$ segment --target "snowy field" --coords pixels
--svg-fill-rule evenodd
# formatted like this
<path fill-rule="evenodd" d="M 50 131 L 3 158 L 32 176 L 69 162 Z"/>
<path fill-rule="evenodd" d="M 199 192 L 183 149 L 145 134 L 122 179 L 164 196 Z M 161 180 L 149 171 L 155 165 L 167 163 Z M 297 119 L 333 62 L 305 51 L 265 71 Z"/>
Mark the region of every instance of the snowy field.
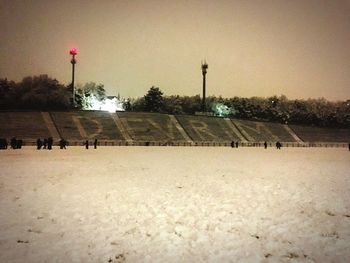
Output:
<path fill-rule="evenodd" d="M 34 147 L 26 147 L 21 150 L 0 150 L 0 262 L 186 262 L 350 262 L 350 153 L 347 149 L 307 148 L 282 148 L 282 150 L 257 148 L 189 147 L 103 147 L 86 150 L 82 147 L 70 147 L 66 150 L 37 151 Z"/>

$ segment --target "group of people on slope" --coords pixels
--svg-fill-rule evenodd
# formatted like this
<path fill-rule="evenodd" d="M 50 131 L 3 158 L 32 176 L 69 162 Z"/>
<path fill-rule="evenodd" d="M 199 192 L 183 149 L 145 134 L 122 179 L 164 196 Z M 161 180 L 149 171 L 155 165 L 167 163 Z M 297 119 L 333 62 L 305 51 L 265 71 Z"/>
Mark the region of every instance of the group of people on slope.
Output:
<path fill-rule="evenodd" d="M 237 140 L 237 142 L 231 141 L 231 147 L 234 148 L 236 147 L 237 149 L 239 144 Z M 278 140 L 276 143 L 276 147 L 277 149 L 281 149 L 282 145 Z M 265 140 L 264 144 L 263 144 L 265 149 L 267 149 L 268 145 L 268 144 Z M 253 146 L 259 145 L 260 147 L 260 143 L 256 143 L 256 145 L 254 142 Z M 350 143 L 349 145 L 349 151 L 350 149 Z"/>
<path fill-rule="evenodd" d="M 96 138 L 93 143 L 94 149 L 97 149 L 97 146 L 98 142 Z M 86 149 L 89 149 L 89 142 L 87 139 L 84 144 Z"/>
<path fill-rule="evenodd" d="M 21 139 L 17 139 L 16 137 L 12 137 L 14 138 L 11 138 L 10 143 L 10 147 L 13 149 L 21 149 L 23 144 L 23 140 Z M 0 149 L 7 149 L 8 147 L 8 143 L 7 139 L 3 138 L 0 138 Z"/>
<path fill-rule="evenodd" d="M 39 138 L 37 139 L 36 144 L 38 150 L 43 149 L 41 148 L 45 149 L 52 150 L 53 142 L 54 142 L 52 137 L 48 137 L 50 138 L 42 140 Z M 66 149 L 67 144 L 68 146 L 68 141 L 67 141 L 63 138 L 62 137 L 59 141 L 59 145 L 60 149 Z M 98 142 L 96 138 L 93 143 L 94 149 L 97 149 Z M 84 143 L 85 148 L 88 149 L 89 149 L 89 142 L 87 139 Z"/>
<path fill-rule="evenodd" d="M 44 138 L 42 141 L 39 137 L 36 142 L 37 148 L 39 150 L 43 148 L 44 149 L 52 150 L 53 142 L 53 138 L 51 137 L 48 138 Z"/>

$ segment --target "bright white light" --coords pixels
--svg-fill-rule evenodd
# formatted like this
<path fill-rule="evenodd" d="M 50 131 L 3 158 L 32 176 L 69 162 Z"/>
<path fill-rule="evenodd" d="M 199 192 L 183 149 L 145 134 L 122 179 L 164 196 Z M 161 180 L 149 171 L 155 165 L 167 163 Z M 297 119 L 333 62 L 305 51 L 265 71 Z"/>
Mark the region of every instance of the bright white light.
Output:
<path fill-rule="evenodd" d="M 225 117 L 229 116 L 232 112 L 233 114 L 234 112 L 231 108 L 227 106 L 222 103 L 215 103 L 212 107 L 213 112 L 214 110 L 215 115 L 222 117 Z"/>
<path fill-rule="evenodd" d="M 116 98 L 117 97 L 110 99 L 106 98 L 105 100 L 101 101 L 100 101 L 93 95 L 91 95 L 87 97 L 84 97 L 83 109 L 86 110 L 98 110 L 112 112 L 120 111 L 124 111 L 123 104 L 123 103 Z"/>

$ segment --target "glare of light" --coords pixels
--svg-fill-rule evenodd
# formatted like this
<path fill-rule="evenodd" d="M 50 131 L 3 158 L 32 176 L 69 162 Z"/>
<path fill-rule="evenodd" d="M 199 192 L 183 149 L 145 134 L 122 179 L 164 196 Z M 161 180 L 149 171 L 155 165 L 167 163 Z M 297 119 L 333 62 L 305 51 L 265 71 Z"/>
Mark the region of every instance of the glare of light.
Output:
<path fill-rule="evenodd" d="M 223 117 L 228 117 L 231 113 L 235 113 L 234 112 L 231 108 L 226 105 L 222 103 L 215 103 L 212 108 L 216 116 Z"/>
<path fill-rule="evenodd" d="M 90 96 L 84 98 L 85 101 L 83 107 L 84 110 L 96 110 L 112 112 L 121 111 L 125 111 L 122 101 L 118 100 L 119 99 L 115 97 L 111 99 L 107 98 L 101 101 L 97 99 L 94 95 L 90 95 Z"/>

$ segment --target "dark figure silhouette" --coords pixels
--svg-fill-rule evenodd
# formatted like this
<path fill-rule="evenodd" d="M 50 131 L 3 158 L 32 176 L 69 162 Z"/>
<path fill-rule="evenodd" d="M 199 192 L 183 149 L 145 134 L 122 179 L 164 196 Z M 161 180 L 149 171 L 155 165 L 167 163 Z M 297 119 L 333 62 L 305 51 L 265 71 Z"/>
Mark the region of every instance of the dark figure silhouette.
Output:
<path fill-rule="evenodd" d="M 235 144 L 233 140 L 231 143 L 231 148 L 234 148 L 235 146 Z"/>
<path fill-rule="evenodd" d="M 348 145 L 349 150 L 350 152 L 350 142 Z"/>
<path fill-rule="evenodd" d="M 97 149 L 97 139 L 95 139 L 94 142 L 94 149 Z"/>
<path fill-rule="evenodd" d="M 53 138 L 51 137 L 50 136 L 47 140 L 47 146 L 48 150 L 52 150 L 53 142 Z"/>
<path fill-rule="evenodd" d="M 8 148 L 8 144 L 7 139 L 3 138 L 0 138 L 0 149 L 7 149 Z"/>
<path fill-rule="evenodd" d="M 86 142 L 83 144 L 85 144 L 85 148 L 88 149 L 89 149 L 89 141 L 87 139 Z"/>
<path fill-rule="evenodd" d="M 281 149 L 282 144 L 278 141 L 276 143 L 276 147 L 277 149 Z"/>
<path fill-rule="evenodd" d="M 42 142 L 40 138 L 38 138 L 36 142 L 37 146 L 37 150 L 40 150 L 42 147 L 43 142 Z"/>
<path fill-rule="evenodd" d="M 235 143 L 236 147 L 237 149 L 238 147 L 238 141 Z"/>
<path fill-rule="evenodd" d="M 267 142 L 265 140 L 264 144 L 264 148 L 267 149 Z"/>
<path fill-rule="evenodd" d="M 10 142 L 11 147 L 12 149 L 16 149 L 17 147 L 17 139 L 14 137 L 13 137 Z"/>
<path fill-rule="evenodd" d="M 60 149 L 66 149 L 66 142 L 62 137 L 61 140 L 59 142 Z"/>
<path fill-rule="evenodd" d="M 23 140 L 19 139 L 20 140 L 17 140 L 16 144 L 16 148 L 19 149 L 21 149 L 23 144 Z"/>
<path fill-rule="evenodd" d="M 45 138 L 44 137 L 43 144 L 43 149 L 47 149 L 48 140 Z"/>

